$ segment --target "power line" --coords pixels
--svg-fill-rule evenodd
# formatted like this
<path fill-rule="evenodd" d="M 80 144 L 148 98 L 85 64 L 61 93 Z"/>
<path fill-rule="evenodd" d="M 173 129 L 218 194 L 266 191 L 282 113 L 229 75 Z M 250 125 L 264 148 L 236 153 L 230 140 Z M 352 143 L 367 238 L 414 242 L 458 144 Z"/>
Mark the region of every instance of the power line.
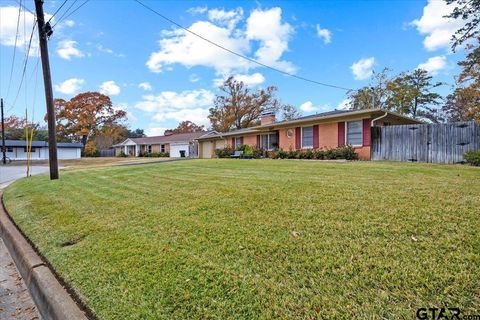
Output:
<path fill-rule="evenodd" d="M 57 25 L 68 12 L 75 4 L 77 1 L 78 0 L 74 0 L 71 4 L 63 13 L 57 21 L 58 22 L 55 22 L 54 26 Z M 49 23 L 50 19 L 49 21 L 46 23 Z"/>
<path fill-rule="evenodd" d="M 230 53 L 256 64 L 267 68 L 285 75 L 309 82 L 328 87 L 349 91 L 352 89 L 322 82 L 310 79 L 290 73 L 274 67 L 270 66 L 252 58 L 250 58 L 244 55 L 227 48 L 215 42 L 208 39 L 197 33 L 192 31 L 160 13 L 152 8 L 148 6 L 139 0 L 133 0 L 138 3 L 145 8 L 159 16 L 165 20 L 188 32 L 201 39 L 209 43 Z"/>
<path fill-rule="evenodd" d="M 25 10 L 32 14 L 34 14 L 32 10 L 31 10 L 21 3 L 21 0 L 19 1 L 20 0 L 15 0 L 16 3 L 20 5 L 20 7 L 21 7 Z"/>
<path fill-rule="evenodd" d="M 82 7 L 91 0 L 86 0 L 76 8 L 66 16 L 63 19 L 63 20 L 67 19 Z M 56 22 L 52 28 L 59 23 L 62 19 L 63 18 L 60 18 L 58 22 Z M 66 13 L 68 11 L 67 9 Z M 76 0 L 75 1 L 76 3 Z"/>
<path fill-rule="evenodd" d="M 21 79 L 19 87 L 11 108 L 7 111 L 7 112 L 11 110 L 15 105 L 19 95 L 25 78 L 26 72 L 26 70 L 30 53 L 31 45 L 33 37 L 34 31 L 36 27 L 37 22 L 35 21 L 33 25 L 32 31 L 29 40 L 28 47 L 26 51 L 23 67 Z"/>
<path fill-rule="evenodd" d="M 50 22 L 61 9 L 66 3 L 69 0 L 64 0 L 64 1 L 60 6 L 50 18 L 47 22 L 48 23 Z"/>
<path fill-rule="evenodd" d="M 20 1 L 19 5 L 19 9 L 17 19 L 16 30 L 16 34 L 15 38 L 13 55 L 10 73 L 9 81 L 7 90 L 6 99 L 8 99 L 9 94 L 11 86 L 13 74 L 14 65 L 16 54 L 17 43 L 19 30 L 20 17 L 21 13 L 21 8 L 22 6 Z"/>

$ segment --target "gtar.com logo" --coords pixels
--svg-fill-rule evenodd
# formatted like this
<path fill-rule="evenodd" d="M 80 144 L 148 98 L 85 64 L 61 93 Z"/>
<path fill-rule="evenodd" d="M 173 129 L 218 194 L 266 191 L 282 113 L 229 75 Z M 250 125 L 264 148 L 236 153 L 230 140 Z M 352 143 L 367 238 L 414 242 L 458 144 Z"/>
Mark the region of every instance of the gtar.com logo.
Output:
<path fill-rule="evenodd" d="M 416 313 L 417 318 L 421 320 L 460 320 L 460 309 L 451 307 L 443 308 L 439 308 L 432 307 L 428 308 L 419 308 Z"/>

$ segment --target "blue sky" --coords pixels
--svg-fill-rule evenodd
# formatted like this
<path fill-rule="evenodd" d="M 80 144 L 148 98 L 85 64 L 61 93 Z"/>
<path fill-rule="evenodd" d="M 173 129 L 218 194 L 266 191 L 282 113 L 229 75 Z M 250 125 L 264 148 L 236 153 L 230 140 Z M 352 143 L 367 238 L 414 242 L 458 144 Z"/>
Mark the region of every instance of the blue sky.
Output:
<path fill-rule="evenodd" d="M 128 111 L 128 123 L 131 128 L 144 128 L 149 135 L 162 134 L 165 129 L 175 127 L 181 120 L 190 120 L 208 126 L 208 109 L 212 104 L 219 82 L 230 74 L 246 82 L 253 88 L 274 85 L 278 87 L 278 96 L 283 102 L 297 106 L 304 115 L 340 108 L 347 97 L 345 91 L 321 86 L 289 77 L 241 59 L 183 31 L 133 1 L 106 1 L 92 0 L 68 18 L 59 21 L 49 42 L 50 58 L 55 97 L 69 99 L 79 92 L 100 91 L 109 95 L 115 106 Z M 449 50 L 449 40 L 453 32 L 460 26 L 458 21 L 451 21 L 442 17 L 451 10 L 442 0 L 426 1 L 157 1 L 144 1 L 148 5 L 182 25 L 221 45 L 272 66 L 317 81 L 349 88 L 358 88 L 368 84 L 372 70 L 379 71 L 385 67 L 392 68 L 392 74 L 413 69 L 420 66 L 428 70 L 436 80 L 452 84 L 458 71 L 456 62 L 464 56 L 463 50 L 453 53 Z M 0 6 L 0 94 L 6 101 L 8 114 L 24 115 L 26 106 L 37 122 L 42 120 L 45 110 L 41 69 L 37 68 L 38 54 L 35 35 L 27 66 L 25 85 L 19 90 L 23 60 L 34 17 L 27 11 L 22 10 L 13 75 L 8 92 L 18 11 L 18 4 L 14 1 L 1 1 Z M 63 1 L 45 1 L 45 11 L 47 15 L 53 14 Z M 69 1 L 52 21 L 56 22 L 73 1 Z M 33 11 L 33 1 L 27 0 L 24 5 Z M 446 93 L 450 89 L 447 84 L 439 92 Z"/>

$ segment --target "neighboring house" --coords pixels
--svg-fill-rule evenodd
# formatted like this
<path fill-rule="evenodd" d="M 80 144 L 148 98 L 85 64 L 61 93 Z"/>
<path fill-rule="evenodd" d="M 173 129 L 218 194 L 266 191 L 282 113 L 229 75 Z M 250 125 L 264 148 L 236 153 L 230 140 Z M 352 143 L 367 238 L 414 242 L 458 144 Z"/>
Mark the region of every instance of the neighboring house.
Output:
<path fill-rule="evenodd" d="M 370 110 L 336 110 L 298 118 L 293 120 L 277 122 L 274 114 L 268 114 L 262 115 L 260 125 L 252 127 L 223 133 L 213 132 L 208 133 L 198 138 L 200 158 L 215 158 L 215 150 L 229 146 L 235 148 L 245 144 L 257 147 L 269 151 L 279 148 L 287 151 L 314 148 L 335 148 L 339 146 L 352 145 L 358 154 L 360 159 L 371 160 L 371 127 L 401 124 L 417 124 L 422 122 L 397 114 L 380 109 L 372 109 Z"/>
<path fill-rule="evenodd" d="M 6 156 L 12 160 L 27 160 L 27 155 L 26 140 L 5 140 L 6 152 Z M 58 159 L 76 159 L 81 158 L 82 143 L 57 143 L 57 153 Z M 49 156 L 48 142 L 40 141 L 32 141 L 31 147 L 30 160 L 47 160 Z M 1 141 L 0 143 L 0 152 L 1 150 Z M 4 155 L 0 154 L 0 158 Z"/>
<path fill-rule="evenodd" d="M 147 152 L 154 153 L 166 152 L 170 154 L 170 157 L 181 157 L 181 151 L 184 151 L 186 157 L 198 157 L 198 142 L 195 140 L 206 133 L 203 131 L 201 132 L 174 134 L 170 134 L 162 136 L 158 136 L 139 138 L 129 138 L 119 144 L 115 145 L 115 154 L 118 156 L 122 151 L 129 156 L 139 156 L 139 155 Z"/>

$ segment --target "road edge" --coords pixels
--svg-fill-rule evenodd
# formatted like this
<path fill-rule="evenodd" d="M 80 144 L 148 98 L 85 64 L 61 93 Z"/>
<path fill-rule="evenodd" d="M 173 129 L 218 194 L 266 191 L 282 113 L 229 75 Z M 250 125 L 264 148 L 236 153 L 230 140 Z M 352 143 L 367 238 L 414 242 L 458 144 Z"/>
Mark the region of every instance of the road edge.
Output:
<path fill-rule="evenodd" d="M 0 234 L 22 277 L 42 318 L 46 319 L 59 320 L 69 319 L 74 320 L 86 320 L 89 318 L 68 292 L 66 287 L 62 285 L 50 268 L 49 263 L 43 260 L 34 248 L 12 220 L 5 207 L 3 199 L 3 190 L 0 190 Z"/>

